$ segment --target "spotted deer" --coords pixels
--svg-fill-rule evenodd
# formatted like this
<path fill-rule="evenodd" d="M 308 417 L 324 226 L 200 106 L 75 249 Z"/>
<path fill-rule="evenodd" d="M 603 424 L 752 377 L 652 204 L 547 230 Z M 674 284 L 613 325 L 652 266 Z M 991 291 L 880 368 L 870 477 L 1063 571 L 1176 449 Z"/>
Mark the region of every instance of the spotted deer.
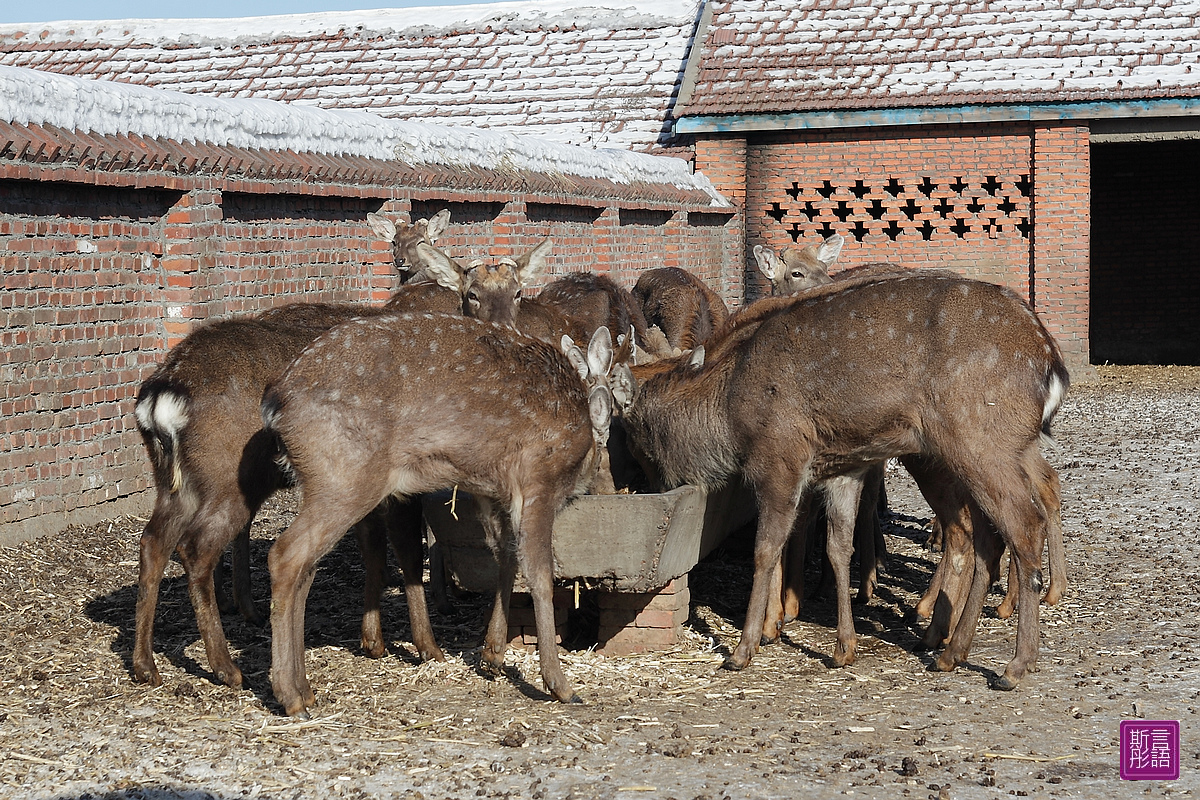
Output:
<path fill-rule="evenodd" d="M 551 528 L 557 511 L 590 483 L 612 412 L 612 394 L 603 380 L 587 389 L 587 378 L 606 375 L 612 364 L 611 342 L 597 335 L 589 347 L 584 371 L 555 347 L 491 323 L 436 314 L 406 314 L 363 318 L 331 330 L 311 343 L 266 392 L 262 404 L 264 427 L 282 442 L 282 461 L 302 492 L 301 507 L 293 523 L 277 538 L 268 556 L 272 585 L 272 685 L 277 699 L 289 715 L 306 716 L 316 700 L 304 666 L 304 618 L 306 598 L 316 564 L 344 534 L 347 528 L 387 497 L 406 497 L 456 486 L 478 499 L 486 534 L 498 561 L 500 576 L 483 655 L 484 668 L 500 671 L 507 643 L 508 602 L 518 561 L 534 602 L 541 672 L 547 693 L 564 703 L 578 701 L 558 661 L 553 621 Z"/>
<path fill-rule="evenodd" d="M 830 504 L 829 554 L 838 582 L 837 665 L 853 663 L 856 643 L 850 607 L 848 574 L 854 513 L 863 474 L 869 466 L 889 457 L 918 456 L 928 459 L 958 482 L 1016 559 L 1020 597 L 1016 653 L 994 686 L 1013 689 L 1037 661 L 1041 555 L 1047 527 L 1047 509 L 1037 501 L 1036 477 L 1050 470 L 1039 450 L 1070 381 L 1056 343 L 1025 302 L 1002 287 L 952 275 L 915 275 L 828 285 L 791 297 L 761 301 L 719 340 L 680 359 L 636 387 L 622 410 L 632 442 L 669 485 L 719 486 L 738 472 L 753 486 L 759 504 L 754 577 L 742 637 L 724 666 L 740 670 L 749 664 L 762 636 L 772 578 L 806 489 L 818 482 L 845 482 Z M 974 571 L 966 604 L 936 667 L 949 671 L 967 657 L 998 550 L 977 525 Z"/>
<path fill-rule="evenodd" d="M 154 469 L 157 497 L 154 511 L 142 534 L 133 669 L 135 679 L 157 685 L 162 682 L 153 659 L 153 622 L 163 570 L 172 551 L 177 551 L 188 575 L 189 592 L 211 669 L 218 680 L 237 688 L 243 676 L 233 663 L 220 622 L 214 574 L 226 546 L 234 543 L 233 598 L 242 615 L 254 622 L 265 620 L 249 596 L 249 527 L 261 503 L 288 482 L 274 462 L 276 442 L 261 432 L 260 404 L 263 391 L 306 346 L 325 331 L 351 319 L 385 313 L 377 308 L 357 304 L 296 303 L 274 308 L 254 318 L 220 320 L 204 324 L 173 349 L 140 390 L 134 413 Z M 366 568 L 362 646 L 365 653 L 378 657 L 386 651 L 378 612 L 386 565 L 386 540 L 390 538 L 404 573 L 414 644 L 423 659 L 441 659 L 427 616 L 422 579 L 420 504 L 389 502 L 356 528 Z M 430 220 L 398 224 L 385 220 L 398 270 L 415 282 L 437 286 L 437 292 L 455 297 L 451 310 L 463 308 L 463 292 L 474 288 L 490 314 L 511 325 L 514 315 L 511 286 L 497 282 L 485 285 L 466 279 L 466 269 L 435 248 L 431 239 L 444 231 L 450 215 L 443 211 Z M 414 302 L 406 283 L 393 295 Z M 511 304 L 493 303 L 490 293 L 498 293 Z M 474 274 L 482 275 L 486 265 L 474 264 Z M 537 260 L 528 253 L 517 262 Z M 437 293 L 420 293 L 415 297 L 437 297 Z"/>
<path fill-rule="evenodd" d="M 757 244 L 752 250 L 760 272 L 769 280 L 773 296 L 786 296 L 832 282 L 828 271 L 840 255 L 844 245 L 844 237 L 835 234 L 828 237 L 819 245 L 809 245 L 800 249 L 787 247 L 777 256 L 772 250 Z"/>

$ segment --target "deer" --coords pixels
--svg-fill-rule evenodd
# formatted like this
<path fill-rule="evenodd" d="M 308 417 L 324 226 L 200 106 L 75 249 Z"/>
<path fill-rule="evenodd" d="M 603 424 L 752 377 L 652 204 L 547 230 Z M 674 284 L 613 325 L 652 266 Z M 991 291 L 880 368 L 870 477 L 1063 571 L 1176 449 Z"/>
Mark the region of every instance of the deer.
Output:
<path fill-rule="evenodd" d="M 640 305 L 632 294 L 609 277 L 592 272 L 575 272 L 559 277 L 545 286 L 537 297 L 538 303 L 553 308 L 583 327 L 588 335 L 602 325 L 623 335 L 631 330 L 635 345 L 642 348 L 647 358 L 656 358 L 671 354 L 659 332 L 648 327 Z"/>
<path fill-rule="evenodd" d="M 747 668 L 761 640 L 772 580 L 805 492 L 814 484 L 838 482 L 829 502 L 829 555 L 838 583 L 837 641 L 832 662 L 841 667 L 855 662 L 856 641 L 850 606 L 848 573 L 856 505 L 864 473 L 871 465 L 890 457 L 917 456 L 928 460 L 966 491 L 971 506 L 993 523 L 973 528 L 975 569 L 960 617 L 935 667 L 947 672 L 967 658 L 998 552 L 995 539 L 1008 546 L 1017 564 L 1019 595 L 1016 652 L 993 687 L 1011 691 L 1035 665 L 1039 648 L 1038 597 L 1042 588 L 1041 558 L 1049 512 L 1037 498 L 1036 478 L 1052 470 L 1039 451 L 1070 382 L 1058 345 L 1025 301 L 1004 287 L 947 274 L 912 275 L 829 284 L 796 296 L 759 301 L 721 339 L 678 358 L 641 383 L 629 374 L 619 407 L 633 446 L 669 486 L 690 483 L 706 489 L 719 486 L 738 473 L 754 488 L 758 509 L 753 581 L 741 638 L 725 661 L 727 670 Z"/>
<path fill-rule="evenodd" d="M 762 245 L 755 245 L 753 252 L 757 265 L 770 284 L 772 296 L 786 296 L 832 282 L 828 270 L 836 261 L 844 246 L 844 237 L 836 234 L 827 237 L 820 245 L 809 245 L 800 249 L 787 247 L 778 255 Z"/>
<path fill-rule="evenodd" d="M 640 307 L 647 326 L 654 326 L 662 331 L 670 348 L 682 351 L 689 350 L 702 343 L 728 318 L 729 312 L 721 297 L 695 275 L 683 269 L 675 267 L 663 267 L 646 271 L 640 275 L 631 294 Z"/>
<path fill-rule="evenodd" d="M 507 644 L 508 603 L 518 562 L 534 601 L 542 682 L 551 698 L 565 703 L 579 701 L 561 667 L 555 643 L 552 597 L 553 558 L 550 533 L 556 512 L 590 483 L 612 414 L 613 393 L 603 379 L 588 387 L 588 378 L 603 378 L 611 368 L 613 355 L 607 329 L 593 337 L 586 356 L 569 357 L 554 346 L 489 322 L 435 314 L 403 314 L 362 318 L 333 329 L 312 342 L 264 394 L 261 410 L 264 428 L 280 439 L 283 462 L 302 492 L 297 518 L 275 541 L 268 555 L 272 589 L 272 688 L 287 715 L 305 718 L 317 701 L 304 667 L 304 606 L 317 562 L 344 534 L 348 526 L 386 498 L 460 487 L 477 498 L 486 535 L 501 571 L 480 663 L 483 670 L 500 673 Z"/>
<path fill-rule="evenodd" d="M 781 296 L 838 281 L 858 280 L 869 276 L 905 275 L 906 268 L 889 262 L 875 262 L 854 266 L 830 277 L 828 271 L 838 258 L 844 244 L 843 237 L 834 235 L 818 245 L 810 245 L 798 250 L 790 247 L 778 254 L 760 245 L 752 249 L 760 270 L 771 283 L 774 295 Z M 880 463 L 868 479 L 867 496 L 859 515 L 858 542 L 863 545 L 859 563 L 864 567 L 860 580 L 859 603 L 869 600 L 876 582 L 877 566 L 871 544 L 877 552 L 883 552 L 883 540 L 878 518 L 870 509 L 870 504 L 883 495 L 883 467 Z M 764 641 L 772 641 L 785 622 L 796 618 L 803 591 L 803 539 L 796 536 L 797 547 L 788 548 L 788 565 L 779 603 L 772 602 L 764 637 Z M 1044 600 L 1052 605 L 1058 602 L 1065 590 L 1067 578 L 1061 528 L 1058 516 L 1057 485 L 1041 487 L 1040 492 L 1047 507 L 1053 509 L 1049 533 L 1050 580 Z M 966 563 L 971 554 L 958 552 L 940 566 L 916 608 L 919 617 L 930 618 L 944 585 L 944 570 Z M 1015 568 L 1010 568 L 1010 590 L 996 612 L 1003 618 L 1010 616 L 1017 599 Z M 965 588 L 960 579 L 950 583 L 958 599 L 965 599 Z M 957 545 L 971 542 L 969 528 L 951 539 Z M 969 524 L 969 516 L 961 508 L 953 513 L 960 524 Z M 946 626 L 935 622 L 925 639 Z M 943 524 L 935 514 L 934 532 L 939 535 Z M 958 603 L 950 602 L 953 618 L 957 618 Z M 873 529 L 873 541 L 866 536 Z"/>
<path fill-rule="evenodd" d="M 207 322 L 175 346 L 139 391 L 134 413 L 154 470 L 157 495 L 154 510 L 142 534 L 133 669 L 134 679 L 158 686 L 162 680 L 153 659 L 153 623 L 162 575 L 171 552 L 178 551 L 188 577 L 189 592 L 212 672 L 218 681 L 237 688 L 244 678 L 231 659 L 220 621 L 213 574 L 225 548 L 234 542 L 233 597 L 244 618 L 259 624 L 265 621 L 249 596 L 249 527 L 261 503 L 288 482 L 274 461 L 274 442 L 262 433 L 259 406 L 264 388 L 315 338 L 332 327 L 358 317 L 382 313 L 380 309 L 357 304 L 295 303 L 269 310 L 255 318 Z M 415 646 L 423 660 L 444 658 L 434 639 L 425 604 L 420 553 L 420 504 L 390 504 L 374 513 L 356 530 L 366 566 L 362 650 L 375 658 L 386 652 L 378 613 L 385 566 L 384 537 L 389 538 L 401 562 Z M 442 212 L 429 220 L 396 224 L 384 219 L 401 273 L 453 295 L 461 309 L 465 287 L 482 288 L 465 280 L 463 267 L 432 246 L 432 241 L 445 229 L 450 213 Z M 396 295 L 408 294 L 403 285 Z"/>

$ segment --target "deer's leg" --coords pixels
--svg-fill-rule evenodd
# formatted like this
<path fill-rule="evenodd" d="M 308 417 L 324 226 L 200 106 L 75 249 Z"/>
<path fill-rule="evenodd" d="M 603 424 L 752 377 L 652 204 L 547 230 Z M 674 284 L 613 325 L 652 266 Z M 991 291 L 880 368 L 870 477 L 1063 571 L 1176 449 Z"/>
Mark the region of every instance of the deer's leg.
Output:
<path fill-rule="evenodd" d="M 950 671 L 967 658 L 988 591 L 998 576 L 999 559 L 1003 551 L 1003 542 L 976 506 L 972 503 L 972 521 L 974 566 L 970 573 L 972 577 L 969 591 L 964 605 L 960 608 L 957 623 L 952 627 L 949 641 L 936 663 L 936 668 L 941 671 Z"/>
<path fill-rule="evenodd" d="M 552 530 L 554 518 L 554 503 L 546 496 L 524 503 L 521 513 L 519 540 L 521 568 L 528 582 L 533 603 L 538 641 L 537 646 L 542 677 L 546 691 L 559 702 L 581 703 L 562 669 L 557 648 L 553 601 L 553 569 Z"/>
<path fill-rule="evenodd" d="M 234 665 L 223 630 L 214 588 L 214 569 L 227 545 L 239 535 L 247 535 L 254 511 L 246 507 L 242 497 L 236 496 L 205 503 L 198 512 L 194 534 L 181 541 L 178 551 L 188 577 L 188 588 L 199 631 L 203 640 L 210 668 L 217 680 L 233 688 L 242 688 L 243 677 L 239 669 Z"/>
<path fill-rule="evenodd" d="M 1017 639 L 1016 653 L 1006 667 L 1004 674 L 992 684 L 993 688 L 1012 691 L 1028 672 L 1036 670 L 1040 636 L 1039 625 L 1041 593 L 1044 587 L 1041 568 L 1043 551 L 1049 530 L 1053 527 L 1048 518 L 1048 511 L 1041 502 L 1027 505 L 1009 496 L 1009 507 L 998 510 L 995 517 L 997 526 L 1005 537 L 1013 559 L 1016 563 L 1019 589 Z M 1051 468 L 1034 446 L 1025 453 L 1022 467 L 1032 496 L 1040 497 L 1040 485 Z"/>
<path fill-rule="evenodd" d="M 389 502 L 389 519 L 388 532 L 392 547 L 397 556 L 403 576 L 413 644 L 423 661 L 445 661 L 445 656 L 436 642 L 431 623 L 426 600 L 423 577 L 424 567 L 422 549 L 423 516 L 419 499 L 414 497 L 404 500 L 395 499 Z"/>
<path fill-rule="evenodd" d="M 773 572 L 761 644 L 765 645 L 778 641 L 785 624 L 797 617 L 803 600 L 806 541 L 813 523 L 811 516 L 814 492 L 808 491 L 801 500 L 796 521 L 793 526 L 779 564 Z"/>
<path fill-rule="evenodd" d="M 785 553 L 772 571 L 770 589 L 768 593 L 768 602 L 760 644 L 764 646 L 775 643 L 779 640 L 783 624 L 784 612 L 782 598 L 784 579 L 784 560 L 792 545 L 790 541 L 785 547 Z"/>
<path fill-rule="evenodd" d="M 497 561 L 498 573 L 493 604 L 481 657 L 481 669 L 497 676 L 503 673 L 504 656 L 508 643 L 508 618 L 512 589 L 517 569 L 516 555 L 511 525 L 502 522 L 492 509 L 490 503 L 480 498 L 476 498 L 480 505 L 480 521 L 484 528 L 486 539 Z"/>
<path fill-rule="evenodd" d="M 1012 614 L 1017 606 L 1019 580 L 1017 573 L 1016 560 L 1009 556 L 1007 584 L 1005 597 L 996 609 L 997 616 L 1002 619 L 1008 619 Z"/>
<path fill-rule="evenodd" d="M 847 666 L 854 663 L 856 652 L 856 639 L 850 594 L 850 563 L 854 548 L 856 520 L 862 488 L 862 473 L 837 477 L 825 482 L 824 489 L 826 514 L 828 522 L 827 555 L 835 577 L 837 604 L 837 642 L 833 657 L 836 666 Z"/>
<path fill-rule="evenodd" d="M 789 622 L 797 618 L 804 601 L 806 553 L 809 539 L 814 533 L 813 529 L 816 521 L 814 517 L 814 492 L 808 491 L 801 500 L 796 521 L 793 527 L 787 548 L 787 560 L 785 566 L 785 582 L 782 599 L 783 609 L 783 623 Z"/>
<path fill-rule="evenodd" d="M 1060 601 L 1068 585 L 1068 577 L 1061 519 L 1061 487 L 1057 472 L 1047 463 L 1039 484 L 1038 496 L 1046 516 L 1047 529 L 1046 534 L 1049 556 L 1049 565 L 1050 577 L 1049 586 L 1044 599 L 1047 604 L 1054 605 Z"/>
<path fill-rule="evenodd" d="M 386 581 L 386 568 L 387 532 L 385 528 L 384 509 L 378 507 L 353 526 L 364 567 L 363 612 L 361 627 L 361 648 L 368 657 L 379 658 L 385 654 L 386 648 L 381 621 L 381 601 Z M 383 506 L 390 501 L 385 500 Z"/>
<path fill-rule="evenodd" d="M 916 482 L 922 494 L 936 515 L 942 535 L 942 556 L 931 580 L 930 586 L 917 604 L 916 613 L 931 620 L 918 649 L 934 649 L 941 646 L 949 636 L 966 601 L 974 574 L 974 556 L 971 542 L 972 532 L 971 509 L 967 487 L 939 461 L 928 457 L 906 456 L 901 460 Z"/>
<path fill-rule="evenodd" d="M 759 495 L 759 520 L 755 546 L 755 570 L 742 634 L 737 646 L 724 663 L 725 669 L 740 670 L 748 666 L 761 640 L 773 571 L 780 561 L 784 546 L 797 516 L 797 499 L 804 487 L 797 476 L 782 474 L 787 470 L 776 468 L 765 470 L 761 483 L 755 487 Z"/>
<path fill-rule="evenodd" d="M 250 577 L 250 524 L 248 523 L 239 533 L 233 542 L 231 555 L 232 573 L 232 593 L 234 603 L 244 619 L 254 625 L 263 626 L 266 622 L 266 616 L 253 601 Z"/>
<path fill-rule="evenodd" d="M 879 462 L 870 467 L 863 477 L 861 494 L 858 505 L 854 531 L 856 548 L 859 554 L 859 589 L 856 602 L 865 604 L 873 597 L 878 581 L 878 571 L 886 551 L 883 539 L 878 509 L 878 503 L 884 477 L 884 462 Z"/>
<path fill-rule="evenodd" d="M 347 489 L 318 491 L 319 487 L 306 487 L 306 494 L 299 515 L 272 545 L 268 556 L 272 593 L 271 615 L 272 643 L 271 684 L 276 698 L 288 715 L 307 718 L 309 708 L 315 705 L 315 697 L 305 671 L 304 619 L 305 603 L 315 575 L 318 561 L 331 550 L 347 531 L 370 511 L 374 503 L 353 498 Z"/>
<path fill-rule="evenodd" d="M 183 520 L 186 513 L 178 493 L 168 494 L 160 490 L 155 508 L 141 535 L 140 543 L 138 591 L 135 615 L 135 642 L 132 659 L 134 680 L 157 686 L 161 685 L 161 677 L 154 662 L 153 651 L 154 620 L 162 577 L 171 554 L 176 547 L 189 520 Z"/>

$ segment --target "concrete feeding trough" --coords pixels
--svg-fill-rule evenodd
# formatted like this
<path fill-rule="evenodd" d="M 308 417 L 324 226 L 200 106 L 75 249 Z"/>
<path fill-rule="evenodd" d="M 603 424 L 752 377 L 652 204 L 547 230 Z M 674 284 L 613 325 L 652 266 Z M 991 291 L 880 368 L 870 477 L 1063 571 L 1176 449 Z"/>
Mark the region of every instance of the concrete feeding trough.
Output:
<path fill-rule="evenodd" d="M 692 485 L 659 494 L 586 495 L 575 499 L 557 515 L 552 533 L 556 580 L 576 580 L 587 587 L 627 593 L 652 593 L 684 575 L 737 528 L 752 519 L 755 507 L 744 487 L 735 482 L 709 495 Z M 461 590 L 488 594 L 495 588 L 497 568 L 477 518 L 477 506 L 469 494 L 457 492 L 452 515 L 450 491 L 425 496 L 423 506 L 432 548 L 436 549 L 447 575 Z"/>
<path fill-rule="evenodd" d="M 572 598 L 578 609 L 580 588 L 595 590 L 598 613 L 598 651 L 612 656 L 669 648 L 678 641 L 691 609 L 687 573 L 732 532 L 754 516 L 754 504 L 749 492 L 738 482 L 710 495 L 691 485 L 661 494 L 590 495 L 577 498 L 557 515 L 553 529 L 555 577 L 560 586 L 573 581 L 575 591 L 555 589 L 556 636 L 561 643 L 567 629 Z M 468 592 L 491 593 L 497 582 L 497 566 L 477 519 L 477 505 L 467 493 L 443 493 L 423 497 L 435 594 L 444 597 L 445 580 Z M 518 573 L 510 610 L 508 635 L 511 645 L 529 647 L 537 645 L 537 632 L 531 600 Z"/>

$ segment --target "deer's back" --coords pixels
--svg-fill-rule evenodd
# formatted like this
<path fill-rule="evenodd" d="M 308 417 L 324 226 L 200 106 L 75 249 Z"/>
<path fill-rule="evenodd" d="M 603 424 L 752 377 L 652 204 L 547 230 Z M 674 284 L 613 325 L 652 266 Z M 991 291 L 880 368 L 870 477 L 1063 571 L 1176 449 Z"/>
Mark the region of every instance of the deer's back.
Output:
<path fill-rule="evenodd" d="M 902 452 L 919 450 L 923 437 L 952 437 L 983 430 L 994 436 L 1037 436 L 1050 378 L 1061 371 L 1061 360 L 1055 343 L 1027 305 L 1013 293 L 996 285 L 954 276 L 895 277 L 839 289 L 837 284 L 783 306 L 734 349 L 730 419 L 742 421 L 749 431 L 769 417 L 782 425 L 796 425 L 809 437 L 833 442 L 846 451 L 885 444 Z M 892 453 L 871 453 L 875 458 Z"/>
<path fill-rule="evenodd" d="M 404 314 L 360 319 L 333 329 L 312 343 L 269 391 L 265 414 L 276 416 L 273 424 L 290 450 L 320 442 L 327 452 L 307 454 L 330 463 L 340 458 L 371 459 L 416 469 L 424 462 L 435 472 L 452 467 L 464 479 L 494 477 L 499 466 L 553 461 L 566 451 L 574 454 L 565 460 L 573 465 L 590 449 L 592 438 L 584 385 L 565 357 L 550 345 L 493 324 L 459 316 L 428 314 Z M 339 442 L 350 442 L 345 452 L 338 452 Z"/>

